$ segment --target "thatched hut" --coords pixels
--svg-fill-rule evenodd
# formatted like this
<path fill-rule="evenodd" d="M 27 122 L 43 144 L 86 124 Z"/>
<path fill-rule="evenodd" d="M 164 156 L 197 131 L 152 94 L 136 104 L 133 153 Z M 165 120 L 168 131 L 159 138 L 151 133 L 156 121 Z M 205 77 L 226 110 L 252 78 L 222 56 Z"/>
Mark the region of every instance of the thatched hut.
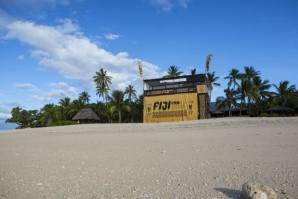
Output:
<path fill-rule="evenodd" d="M 291 114 L 289 115 L 294 115 L 294 110 L 290 108 L 278 106 L 275 106 L 275 107 L 265 110 L 266 113 L 272 113 L 270 114 L 275 113 L 276 113 L 280 115 L 287 115 Z"/>
<path fill-rule="evenodd" d="M 93 111 L 91 108 L 84 108 L 71 119 L 79 122 L 77 123 L 82 123 L 86 124 L 85 123 L 89 124 L 90 123 L 97 123 L 100 119 Z"/>

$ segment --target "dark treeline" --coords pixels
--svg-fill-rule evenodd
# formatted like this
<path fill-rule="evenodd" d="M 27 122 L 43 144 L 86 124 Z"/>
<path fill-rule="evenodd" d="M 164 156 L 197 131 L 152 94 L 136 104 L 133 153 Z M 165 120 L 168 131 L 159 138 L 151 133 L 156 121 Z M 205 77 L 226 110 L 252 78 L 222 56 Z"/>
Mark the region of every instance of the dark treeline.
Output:
<path fill-rule="evenodd" d="M 56 125 L 60 125 L 75 124 L 76 122 L 70 120 L 83 108 L 91 108 L 99 117 L 101 123 L 143 122 L 143 95 L 136 96 L 136 91 L 132 85 L 128 85 L 124 91 L 114 89 L 111 93 L 109 87 L 112 83 L 112 77 L 107 75 L 107 72 L 100 68 L 93 78 L 96 85 L 96 94 L 103 99 L 94 103 L 90 103 L 90 95 L 85 91 L 79 94 L 78 99 L 72 100 L 68 97 L 61 99 L 58 104 L 47 104 L 39 110 L 25 110 L 18 107 L 13 108 L 11 112 L 12 117 L 6 120 L 6 122 L 17 123 L 21 123 L 23 128 L 30 127 L 48 126 L 49 124 Z M 236 69 L 232 69 L 227 77 L 223 78 L 228 80 L 227 87 L 224 91 L 225 96 L 220 96 L 216 98 L 216 105 L 218 110 L 224 109 L 239 108 L 241 114 L 242 110 L 246 110 L 250 115 L 259 116 L 267 109 L 277 105 L 294 109 L 297 114 L 298 110 L 298 92 L 295 85 L 290 85 L 289 81 L 280 81 L 279 84 L 270 84 L 268 80 L 262 80 L 260 71 L 256 71 L 253 67 L 244 66 L 243 73 Z M 214 86 L 222 86 L 216 81 L 220 78 L 215 76 L 215 72 L 208 72 L 207 76 L 209 83 L 210 98 Z M 168 73 L 164 78 L 176 77 L 182 75 L 177 66 L 169 66 Z M 192 69 L 191 72 L 192 75 L 196 74 L 196 69 Z M 273 91 L 269 90 L 273 87 Z M 229 114 L 231 117 L 231 110 Z"/>

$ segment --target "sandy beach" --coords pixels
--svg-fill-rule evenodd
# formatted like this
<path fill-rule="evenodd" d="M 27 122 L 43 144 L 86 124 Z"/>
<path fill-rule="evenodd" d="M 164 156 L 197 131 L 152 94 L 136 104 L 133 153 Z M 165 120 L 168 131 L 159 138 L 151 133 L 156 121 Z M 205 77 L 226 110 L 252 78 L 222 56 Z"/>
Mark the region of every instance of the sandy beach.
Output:
<path fill-rule="evenodd" d="M 93 124 L 4 131 L 0 131 L 0 199 L 26 198 L 35 199 L 52 198 L 56 199 L 141 198 L 234 198 L 240 198 L 242 184 L 248 181 L 255 181 L 273 188 L 280 198 L 298 199 L 298 117 L 287 118 L 224 118 L 171 123 L 137 124 Z"/>

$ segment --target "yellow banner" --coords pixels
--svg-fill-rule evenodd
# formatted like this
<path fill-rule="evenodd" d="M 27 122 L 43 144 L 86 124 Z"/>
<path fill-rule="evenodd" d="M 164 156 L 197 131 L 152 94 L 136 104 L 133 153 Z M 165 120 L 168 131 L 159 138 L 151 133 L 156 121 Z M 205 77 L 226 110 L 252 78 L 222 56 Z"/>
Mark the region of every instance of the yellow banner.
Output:
<path fill-rule="evenodd" d="M 144 78 L 142 69 L 142 65 L 140 61 L 138 61 L 138 66 L 141 79 L 142 78 Z"/>
<path fill-rule="evenodd" d="M 198 120 L 198 114 L 197 93 L 187 93 L 185 94 L 176 94 L 172 95 L 156 96 L 144 97 L 144 116 L 143 123 L 166 122 L 184 121 L 193 120 Z"/>

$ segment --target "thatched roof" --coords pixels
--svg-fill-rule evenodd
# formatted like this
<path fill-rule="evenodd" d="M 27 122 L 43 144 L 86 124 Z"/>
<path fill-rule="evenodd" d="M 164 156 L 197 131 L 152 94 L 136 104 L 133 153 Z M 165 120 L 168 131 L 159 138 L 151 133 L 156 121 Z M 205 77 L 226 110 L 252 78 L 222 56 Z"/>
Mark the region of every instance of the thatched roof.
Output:
<path fill-rule="evenodd" d="M 91 108 L 84 108 L 71 119 L 73 120 L 95 120 L 99 121 L 100 119 L 93 111 Z"/>
<path fill-rule="evenodd" d="M 280 113 L 289 112 L 294 112 L 294 110 L 290 108 L 278 106 L 275 106 L 275 107 L 265 110 L 265 112 L 282 112 Z"/>
<path fill-rule="evenodd" d="M 224 112 L 218 111 L 214 111 L 216 112 L 211 112 L 211 114 L 224 114 Z"/>

